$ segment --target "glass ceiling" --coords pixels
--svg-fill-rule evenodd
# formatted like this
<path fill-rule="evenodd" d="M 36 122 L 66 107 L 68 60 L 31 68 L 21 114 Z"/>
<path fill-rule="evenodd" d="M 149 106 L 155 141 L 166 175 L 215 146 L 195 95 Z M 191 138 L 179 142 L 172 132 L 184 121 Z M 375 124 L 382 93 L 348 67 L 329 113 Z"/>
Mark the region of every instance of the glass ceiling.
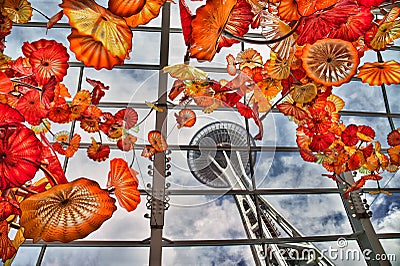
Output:
<path fill-rule="evenodd" d="M 258 239 L 248 239 L 235 198 L 239 195 L 250 195 L 264 199 L 270 204 L 309 241 L 321 249 L 337 246 L 336 239 L 343 235 L 348 238 L 348 248 L 359 250 L 356 234 L 344 205 L 336 183 L 330 179 L 321 177 L 326 171 L 321 165 L 304 162 L 300 156 L 296 142 L 296 125 L 281 113 L 274 109 L 263 122 L 265 136 L 262 141 L 256 141 L 257 158 L 254 164 L 254 187 L 250 190 L 227 190 L 208 187 L 194 178 L 187 164 L 187 151 L 194 148 L 187 145 L 199 129 L 216 121 L 231 121 L 246 127 L 246 120 L 236 112 L 231 112 L 229 108 L 220 108 L 209 114 L 204 114 L 200 108 L 192 106 L 197 116 L 197 123 L 190 129 L 177 129 L 174 114 L 180 111 L 180 106 L 167 108 L 163 114 L 153 112 L 140 127 L 137 137 L 135 161 L 133 167 L 138 173 L 141 202 L 136 210 L 129 213 L 120 208 L 97 230 L 84 239 L 66 243 L 51 243 L 26 241 L 19 250 L 12 265 L 149 265 L 150 257 L 161 255 L 162 265 L 256 265 L 250 246 L 261 246 Z M 64 82 L 71 92 L 89 88 L 86 78 L 98 80 L 111 87 L 99 104 L 103 111 L 114 113 L 119 109 L 129 106 L 135 108 L 141 120 L 150 110 L 144 101 L 153 102 L 163 97 L 175 81 L 161 72 L 162 67 L 183 62 L 186 49 L 181 32 L 178 4 L 168 3 L 162 8 L 162 15 L 143 26 L 133 29 L 133 48 L 128 61 L 112 70 L 97 70 L 83 65 L 70 50 L 70 68 Z M 345 124 L 370 124 L 376 129 L 376 139 L 382 143 L 384 149 L 388 149 L 386 137 L 391 128 L 400 128 L 400 85 L 387 86 L 385 91 L 379 86 L 368 86 L 355 78 L 351 82 L 332 90 L 346 102 L 341 118 Z M 395 254 L 400 261 L 400 181 L 399 174 L 384 173 L 380 185 L 394 195 L 390 197 L 383 194 L 373 195 L 367 194 L 377 185 L 367 183 L 361 194 L 362 199 L 366 199 L 372 212 L 371 222 L 387 254 Z M 70 31 L 66 16 L 46 33 L 46 19 L 34 11 L 31 22 L 14 25 L 11 35 L 7 37 L 5 53 L 13 59 L 23 55 L 20 48 L 25 41 L 31 42 L 43 38 L 56 40 L 70 47 L 66 37 Z M 69 181 L 85 176 L 103 185 L 107 183 L 108 161 L 100 163 L 87 160 L 86 150 L 90 142 L 91 134 L 84 133 L 78 124 L 55 125 L 54 131 L 66 130 L 82 134 L 82 143 L 76 155 L 70 159 L 60 158 Z M 264 56 L 269 55 L 267 46 L 239 43 L 217 54 L 212 62 L 200 63 L 193 59 L 189 63 L 208 72 L 211 78 L 217 79 L 230 78 L 226 73 L 226 56 L 251 47 L 257 49 Z M 141 157 L 140 153 L 147 141 L 147 133 L 160 125 L 164 125 L 170 152 L 166 156 L 166 162 L 156 156 L 154 161 Z M 160 217 L 164 219 L 161 235 L 162 254 L 151 251 L 159 240 L 151 227 L 154 217 L 148 207 L 155 187 L 161 188 L 161 193 L 168 206 Z M 49 16 L 59 11 L 58 1 L 30 0 L 31 5 Z M 132 153 L 122 153 L 111 140 L 104 139 L 105 143 L 111 144 L 110 159 L 123 156 L 129 163 L 132 159 Z M 400 46 L 396 45 L 382 52 L 382 58 L 400 60 L 399 52 Z M 365 265 L 365 260 L 358 261 L 335 260 L 334 265 Z M 361 59 L 365 62 L 376 61 L 376 54 L 370 51 Z M 257 127 L 251 122 L 247 128 L 252 136 L 257 135 Z M 291 236 L 280 229 L 283 239 Z M 152 177 L 155 172 L 167 177 Z M 168 165 L 167 171 L 156 171 Z M 97 2 L 107 7 L 106 0 Z M 294 238 L 294 243 L 303 241 Z"/>

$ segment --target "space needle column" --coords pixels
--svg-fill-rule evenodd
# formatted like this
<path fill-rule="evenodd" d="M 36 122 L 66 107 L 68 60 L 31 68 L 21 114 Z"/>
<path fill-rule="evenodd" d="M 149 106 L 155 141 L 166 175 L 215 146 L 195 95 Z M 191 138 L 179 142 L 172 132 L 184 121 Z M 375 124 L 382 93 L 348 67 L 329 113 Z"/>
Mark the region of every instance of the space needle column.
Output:
<path fill-rule="evenodd" d="M 154 166 L 152 186 L 152 193 L 151 210 L 150 225 L 151 229 L 150 248 L 149 265 L 154 266 L 162 265 L 162 238 L 164 222 L 164 209 L 165 187 L 165 169 L 166 163 L 165 152 L 162 153 L 156 153 L 154 157 Z M 160 131 L 163 136 L 166 137 L 167 127 L 167 116 L 168 112 L 167 107 L 167 89 L 168 79 L 167 74 L 160 72 L 159 71 L 158 105 L 164 108 L 165 112 L 156 112 L 156 130 Z M 168 2 L 163 5 L 162 10 L 161 38 L 160 49 L 160 70 L 168 64 L 169 46 L 170 20 L 170 3 Z"/>

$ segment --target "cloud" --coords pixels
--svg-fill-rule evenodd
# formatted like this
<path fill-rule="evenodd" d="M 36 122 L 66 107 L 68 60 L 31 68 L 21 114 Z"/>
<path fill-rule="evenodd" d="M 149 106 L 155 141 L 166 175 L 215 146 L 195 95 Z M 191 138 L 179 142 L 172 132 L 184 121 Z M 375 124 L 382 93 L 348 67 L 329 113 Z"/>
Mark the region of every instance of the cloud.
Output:
<path fill-rule="evenodd" d="M 166 213 L 165 221 L 166 225 L 164 231 L 166 238 L 177 239 L 228 239 L 232 237 L 245 237 L 245 233 L 236 205 L 230 195 L 219 198 L 219 201 L 214 200 L 210 201 L 206 204 L 198 205 L 199 202 L 208 201 L 202 196 L 171 196 L 171 207 Z"/>
<path fill-rule="evenodd" d="M 265 177 L 263 181 L 259 187 L 266 188 L 308 188 L 337 187 L 334 181 L 320 175 L 327 172 L 321 165 L 305 162 L 302 160 L 298 152 L 276 152 L 270 169 L 268 175 L 265 174 L 262 163 L 260 169 L 257 168 L 258 178 Z"/>
<path fill-rule="evenodd" d="M 148 258 L 149 248 L 121 248 L 117 247 L 109 248 L 57 248 L 47 248 L 45 256 L 42 265 L 45 266 L 73 266 L 77 265 L 88 266 L 111 265 L 127 266 L 130 265 L 148 265 Z"/>
<path fill-rule="evenodd" d="M 212 265 L 219 266 L 228 266 L 235 265 L 240 266 L 249 265 L 253 265 L 254 263 L 250 250 L 249 246 L 231 246 L 229 247 L 217 246 L 215 247 L 194 247 L 190 248 L 186 247 L 183 248 L 165 249 L 165 255 L 163 258 L 163 265 L 178 266 L 189 266 L 187 265 L 206 266 Z"/>
<path fill-rule="evenodd" d="M 400 218 L 400 206 L 396 206 L 394 207 L 389 209 L 386 216 L 382 218 L 383 219 L 377 221 L 376 225 L 378 233 L 387 233 L 400 232 L 400 222 L 399 224 Z"/>
<path fill-rule="evenodd" d="M 400 233 L 400 207 L 397 203 L 395 207 L 389 209 L 386 216 L 379 220 L 375 221 L 375 228 L 378 233 Z M 400 239 L 392 239 L 390 240 L 380 240 L 385 250 L 386 254 L 395 254 L 398 261 L 400 258 Z"/>
<path fill-rule="evenodd" d="M 246 238 L 245 232 L 236 205 L 231 196 L 225 196 L 220 198 L 216 201 L 212 201 L 205 205 L 199 206 L 186 207 L 172 206 L 166 213 L 166 226 L 164 230 L 165 237 L 171 239 L 229 239 Z M 165 249 L 165 255 L 163 261 L 164 265 L 245 265 L 252 264 L 252 257 L 249 246 L 239 246 L 225 247 L 220 246 L 214 247 L 169 248 Z M 204 200 L 197 197 L 179 197 L 179 200 L 186 205 L 194 204 Z"/>
<path fill-rule="evenodd" d="M 333 89 L 333 93 L 337 95 L 345 101 L 345 105 L 344 110 L 361 111 L 384 112 L 385 110 L 384 104 L 382 100 L 376 100 L 382 98 L 381 88 L 377 86 L 372 87 L 365 83 L 362 83 L 358 81 L 352 81 L 342 85 Z M 362 93 L 359 92 L 362 91 Z"/>

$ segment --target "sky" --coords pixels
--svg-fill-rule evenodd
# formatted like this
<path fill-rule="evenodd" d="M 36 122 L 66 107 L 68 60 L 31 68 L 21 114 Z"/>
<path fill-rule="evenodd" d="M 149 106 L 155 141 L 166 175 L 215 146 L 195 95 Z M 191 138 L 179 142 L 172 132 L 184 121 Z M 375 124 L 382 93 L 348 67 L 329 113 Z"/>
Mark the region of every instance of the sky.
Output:
<path fill-rule="evenodd" d="M 240 239 L 246 236 L 234 199 L 228 195 L 210 196 L 170 196 L 170 206 L 165 215 L 164 237 L 171 240 L 206 239 Z M 305 235 L 348 234 L 352 231 L 339 195 L 324 195 L 301 195 L 263 196 L 291 223 Z M 319 165 L 304 162 L 297 152 L 269 152 L 263 151 L 258 153 L 255 168 L 256 183 L 258 188 L 333 188 L 337 185 L 331 180 L 320 176 L 325 170 Z M 102 101 L 111 102 L 141 103 L 157 100 L 158 70 L 135 70 L 119 69 L 98 71 L 85 67 L 84 77 L 100 80 L 111 87 Z M 47 248 L 42 265 L 148 265 L 149 248 Z M 163 265 L 254 265 L 249 246 L 222 246 L 218 247 L 184 247 L 163 249 Z M 85 239 L 89 240 L 142 240 L 150 236 L 149 220 L 143 217 L 149 212 L 146 208 L 146 197 L 142 195 L 142 202 L 134 212 L 130 213 L 119 207 L 113 217 Z M 380 88 L 367 86 L 357 82 L 351 82 L 339 88 L 334 88 L 334 93 L 345 99 L 347 111 L 385 111 Z M 371 220 L 377 233 L 400 232 L 400 194 L 392 197 L 366 195 L 374 214 Z M 173 113 L 180 110 L 170 110 L 167 123 L 168 141 L 170 145 L 186 145 L 202 126 L 217 121 L 232 121 L 244 125 L 243 120 L 237 113 L 229 111 L 217 111 L 210 115 L 197 111 L 197 124 L 191 129 L 177 129 Z M 51 29 L 46 36 L 44 28 L 32 28 L 14 27 L 11 36 L 7 37 L 5 53 L 15 59 L 22 54 L 20 48 L 24 41 L 33 41 L 43 38 L 54 39 L 68 47 L 67 37 L 69 29 Z M 270 114 L 264 122 L 265 138 L 256 145 L 295 146 L 295 125 L 281 114 Z M 96 180 L 102 188 L 106 186 L 109 162 L 98 163 L 88 160 L 84 148 L 70 160 L 67 171 L 69 181 L 83 176 Z M 135 32 L 131 57 L 128 63 L 158 64 L 160 38 L 158 33 Z M 186 151 L 172 151 L 171 156 L 171 176 L 166 179 L 171 189 L 210 189 L 192 177 L 186 161 Z M 372 124 L 376 130 L 378 140 L 386 147 L 386 134 L 391 130 L 386 118 L 343 117 L 344 123 Z M 169 64 L 182 63 L 185 48 L 181 34 L 171 34 Z M 152 162 L 139 156 L 141 151 L 137 151 L 134 167 L 139 173 L 140 188 L 144 188 L 153 181 L 147 173 Z M 21 247 L 13 265 L 34 265 L 39 254 L 40 248 Z M 225 56 L 231 52 L 234 56 L 242 48 L 235 44 L 231 49 L 222 49 L 221 53 L 217 54 L 213 63 L 198 63 L 195 59 L 190 62 L 196 66 L 211 66 L 225 68 Z M 57 1 L 31 0 L 32 5 L 49 16 L 58 12 Z M 64 81 L 72 94 L 78 87 L 79 69 L 71 67 Z M 142 144 L 146 142 L 148 131 L 154 129 L 154 112 L 139 129 L 138 143 Z M 400 114 L 398 85 L 388 87 L 391 110 Z M 382 240 L 386 253 L 396 253 L 400 261 L 400 240 Z M 400 187 L 399 174 L 385 175 L 382 183 L 389 187 Z M 172 3 L 171 27 L 179 27 L 178 7 Z M 130 161 L 132 155 L 113 150 L 110 157 L 123 157 Z M 264 61 L 267 57 L 267 47 L 246 44 L 245 48 L 253 47 L 263 52 Z M 81 134 L 83 142 L 89 142 L 91 135 L 83 132 L 77 124 L 76 132 Z M 400 59 L 398 53 L 384 52 L 383 59 Z M 363 262 L 334 262 L 338 265 L 364 265 Z M 333 242 L 316 244 L 321 248 L 337 245 Z M 375 61 L 374 54 L 366 54 L 364 61 Z M 158 17 L 148 26 L 159 26 L 161 21 Z M 137 109 L 140 118 L 146 116 L 147 110 Z M 47 21 L 35 13 L 32 21 Z M 251 123 L 250 131 L 254 136 L 257 132 L 257 127 Z M 211 73 L 210 76 L 217 79 L 227 77 L 220 74 Z M 53 130 L 66 130 L 66 126 L 56 126 Z M 349 247 L 357 248 L 355 241 L 349 241 Z M 83 89 L 90 89 L 89 83 L 83 82 Z M 70 61 L 77 61 L 70 51 Z M 400 120 L 395 120 L 396 127 L 400 127 Z M 115 113 L 116 109 L 110 108 L 105 110 Z M 106 1 L 99 1 L 100 4 L 106 5 Z"/>

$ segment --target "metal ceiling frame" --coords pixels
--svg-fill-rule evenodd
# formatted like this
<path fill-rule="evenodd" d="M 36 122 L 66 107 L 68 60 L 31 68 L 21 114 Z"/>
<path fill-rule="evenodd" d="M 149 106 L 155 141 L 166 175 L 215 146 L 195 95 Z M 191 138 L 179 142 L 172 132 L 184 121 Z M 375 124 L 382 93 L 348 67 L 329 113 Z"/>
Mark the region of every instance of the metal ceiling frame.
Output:
<path fill-rule="evenodd" d="M 105 241 L 89 240 L 73 241 L 69 243 L 48 243 L 41 241 L 35 243 L 27 240 L 22 246 L 31 247 L 42 247 L 35 265 L 41 265 L 47 247 L 150 247 L 149 265 L 153 266 L 162 265 L 162 251 L 164 247 L 210 246 L 253 245 L 284 243 L 315 242 L 332 242 L 341 237 L 351 240 L 356 240 L 363 249 L 373 242 L 376 252 L 383 252 L 378 239 L 400 239 L 400 233 L 375 234 L 368 218 L 365 217 L 367 225 L 361 223 L 354 225 L 354 218 L 347 212 L 349 220 L 352 225 L 353 233 L 349 234 L 340 234 L 297 237 L 291 237 L 248 239 L 168 240 L 163 238 L 163 232 L 165 208 L 165 195 L 185 196 L 196 195 L 207 195 L 222 194 L 219 189 L 190 190 L 166 189 L 166 169 L 166 154 L 158 153 L 154 159 L 153 165 L 154 169 L 151 187 L 151 207 L 150 222 L 151 234 L 150 238 L 140 241 Z M 183 32 L 179 29 L 170 27 L 171 3 L 167 2 L 162 9 L 161 18 L 161 27 L 139 27 L 131 30 L 141 32 L 157 32 L 161 33 L 160 50 L 160 60 L 158 65 L 152 64 L 126 64 L 115 68 L 120 69 L 160 70 L 168 64 L 170 43 L 169 42 L 170 34 Z M 240 189 L 222 192 L 227 195 L 283 195 L 304 194 L 308 195 L 325 194 L 343 194 L 336 188 L 299 188 L 287 189 L 283 188 L 271 189 L 263 189 L 254 187 L 252 191 Z M 155 129 L 160 130 L 166 137 L 166 124 L 168 112 L 167 93 L 168 77 L 160 71 L 158 93 L 159 99 L 158 103 L 166 109 L 163 113 L 157 111 Z M 386 89 L 382 87 L 383 98 L 386 106 L 386 113 L 376 112 L 343 111 L 339 113 L 344 116 L 371 117 L 386 117 L 393 129 L 393 118 L 400 118 L 400 113 L 390 113 Z M 100 104 L 101 107 L 125 107 L 129 105 L 136 108 L 149 108 L 144 104 L 140 103 L 112 102 L 105 102 Z M 276 147 L 256 146 L 250 150 L 269 150 L 279 152 L 293 152 L 298 151 L 298 147 Z M 70 62 L 69 65 L 80 69 L 78 91 L 82 85 L 82 78 L 85 67 L 79 62 Z M 170 145 L 169 149 L 173 151 L 179 150 L 184 151 L 199 148 L 186 145 Z M 22 25 L 14 24 L 19 27 L 47 27 L 45 22 L 30 22 Z M 216 72 L 224 71 L 224 69 L 204 66 L 203 71 Z M 53 28 L 70 28 L 68 23 L 58 23 Z M 388 188 L 388 192 L 400 193 L 400 188 Z M 400 47 L 395 46 L 388 49 L 400 52 Z M 374 189 L 364 188 L 360 192 L 368 192 Z M 142 196 L 150 190 L 140 189 Z M 74 123 L 71 127 L 71 132 L 75 131 Z M 68 161 L 65 161 L 64 167 L 68 167 Z M 85 148 L 88 144 L 84 143 L 81 148 Z M 193 109 L 200 110 L 201 108 L 194 106 Z M 346 199 L 342 202 L 346 208 Z M 272 113 L 278 113 L 275 108 Z M 137 145 L 138 149 L 144 145 Z M 376 265 L 386 265 L 377 263 Z M 368 237 L 364 238 L 366 233 Z"/>

